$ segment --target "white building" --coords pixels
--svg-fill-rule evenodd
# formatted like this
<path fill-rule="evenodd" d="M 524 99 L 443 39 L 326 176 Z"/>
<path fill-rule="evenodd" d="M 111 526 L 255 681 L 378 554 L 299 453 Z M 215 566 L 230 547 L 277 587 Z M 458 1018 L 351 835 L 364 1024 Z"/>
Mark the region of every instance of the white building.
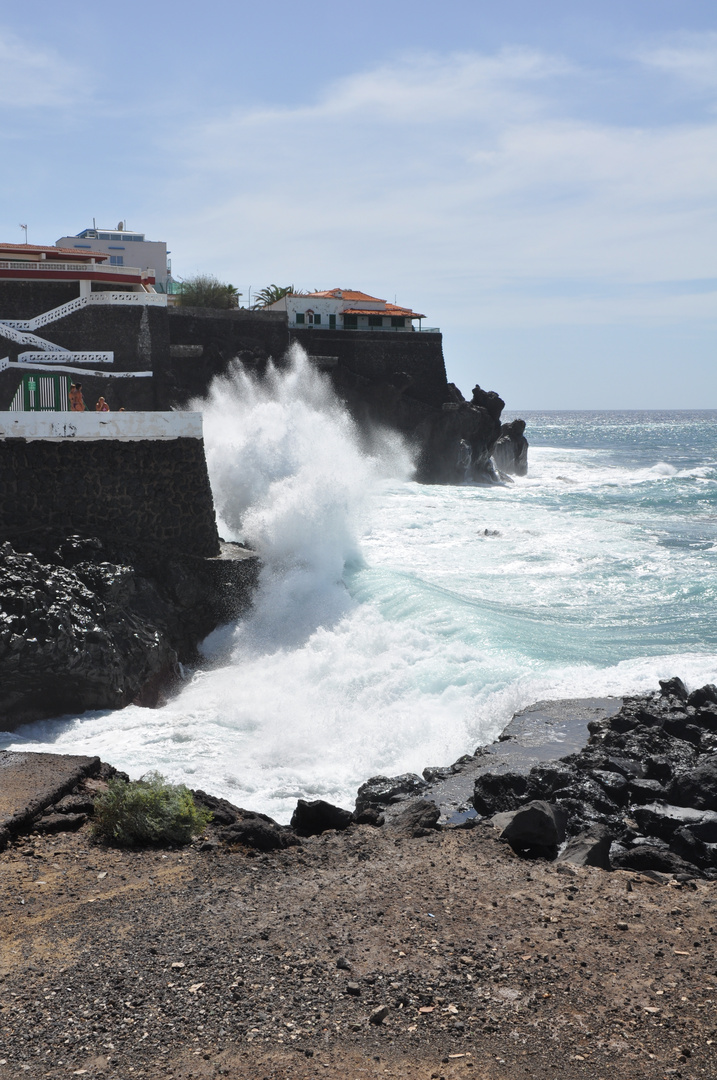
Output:
<path fill-rule="evenodd" d="M 165 242 L 146 240 L 145 234 L 124 229 L 124 223 L 120 222 L 115 230 L 87 228 L 75 236 L 64 236 L 55 243 L 58 248 L 71 249 L 81 252 L 106 254 L 109 258 L 109 264 L 116 267 L 128 266 L 139 267 L 142 271 L 152 271 L 156 292 L 167 293 L 167 282 L 171 280 L 171 264 L 168 258 L 167 246 Z"/>
<path fill-rule="evenodd" d="M 338 289 L 308 293 L 290 293 L 269 306 L 270 310 L 286 311 L 290 328 L 311 328 L 323 329 L 412 331 L 414 320 L 423 320 L 424 315 L 357 291 Z"/>

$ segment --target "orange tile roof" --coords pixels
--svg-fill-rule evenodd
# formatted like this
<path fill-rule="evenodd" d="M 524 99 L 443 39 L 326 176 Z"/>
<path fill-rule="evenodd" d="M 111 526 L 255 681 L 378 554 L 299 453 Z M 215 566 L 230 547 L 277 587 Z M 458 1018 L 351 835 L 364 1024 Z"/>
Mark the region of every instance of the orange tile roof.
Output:
<path fill-rule="evenodd" d="M 386 304 L 385 309 L 380 311 L 372 311 L 365 309 L 357 309 L 349 308 L 342 311 L 343 315 L 349 314 L 373 316 L 372 315 L 380 316 L 384 315 L 423 319 L 425 315 L 413 312 L 411 309 L 402 308 L 392 304 Z"/>
<path fill-rule="evenodd" d="M 47 246 L 23 244 L 5 243 L 0 243 L 0 251 L 7 251 L 17 254 L 25 253 L 30 254 L 35 254 L 45 252 L 46 256 L 57 258 L 66 255 L 71 255 L 79 259 L 89 259 L 104 260 L 110 257 L 107 254 L 85 250 L 58 248 L 53 245 Z"/>
<path fill-rule="evenodd" d="M 359 291 L 347 290 L 337 288 L 335 289 L 305 294 L 308 296 L 320 298 L 332 298 L 356 302 L 365 301 L 363 302 L 386 303 L 383 299 L 374 297 Z"/>

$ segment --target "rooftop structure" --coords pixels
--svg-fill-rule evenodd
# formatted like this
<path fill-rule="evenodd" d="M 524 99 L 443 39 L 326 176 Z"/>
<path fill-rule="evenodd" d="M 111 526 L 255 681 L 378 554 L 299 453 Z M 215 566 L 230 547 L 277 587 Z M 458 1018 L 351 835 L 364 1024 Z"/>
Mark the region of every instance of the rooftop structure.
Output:
<path fill-rule="evenodd" d="M 123 222 L 119 222 L 116 229 L 86 228 L 75 236 L 63 236 L 57 242 L 55 247 L 79 253 L 83 252 L 94 256 L 105 255 L 111 265 L 118 267 L 130 264 L 151 275 L 157 292 L 168 292 L 167 286 L 171 279 L 171 265 L 169 261 L 166 242 L 147 240 L 144 233 L 126 229 Z"/>
<path fill-rule="evenodd" d="M 92 291 L 92 283 L 99 283 L 104 285 L 128 287 L 132 290 L 141 291 L 155 287 L 154 271 L 135 266 L 113 263 L 109 253 L 78 250 L 64 247 L 6 243 L 0 243 L 0 281 L 31 281 L 84 282 L 85 286 L 80 288 L 79 295 L 85 295 Z"/>
<path fill-rule="evenodd" d="M 410 331 L 415 329 L 414 320 L 419 322 L 418 330 L 422 329 L 420 321 L 427 316 L 359 291 L 336 288 L 330 290 L 307 293 L 291 293 L 270 305 L 269 309 L 286 311 L 290 328 L 315 328 L 322 329 Z"/>

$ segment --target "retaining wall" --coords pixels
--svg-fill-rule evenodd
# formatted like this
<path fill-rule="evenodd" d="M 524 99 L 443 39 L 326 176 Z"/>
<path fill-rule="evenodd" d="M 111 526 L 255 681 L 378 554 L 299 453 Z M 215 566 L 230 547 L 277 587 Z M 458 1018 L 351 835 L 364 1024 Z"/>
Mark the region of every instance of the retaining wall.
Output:
<path fill-rule="evenodd" d="M 155 545 L 192 555 L 215 556 L 220 548 L 198 414 L 76 414 L 4 414 L 0 421 L 0 541 L 9 540 L 15 545 L 36 535 L 77 533 L 133 543 Z"/>

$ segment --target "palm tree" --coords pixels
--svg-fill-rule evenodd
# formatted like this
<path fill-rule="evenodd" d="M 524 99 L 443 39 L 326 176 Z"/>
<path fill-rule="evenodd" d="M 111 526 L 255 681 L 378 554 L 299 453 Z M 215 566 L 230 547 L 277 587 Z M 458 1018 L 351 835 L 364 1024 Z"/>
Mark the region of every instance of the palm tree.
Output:
<path fill-rule="evenodd" d="M 262 308 L 267 307 L 286 296 L 295 292 L 294 285 L 283 287 L 273 284 L 258 291 L 255 296 L 254 308 Z"/>

